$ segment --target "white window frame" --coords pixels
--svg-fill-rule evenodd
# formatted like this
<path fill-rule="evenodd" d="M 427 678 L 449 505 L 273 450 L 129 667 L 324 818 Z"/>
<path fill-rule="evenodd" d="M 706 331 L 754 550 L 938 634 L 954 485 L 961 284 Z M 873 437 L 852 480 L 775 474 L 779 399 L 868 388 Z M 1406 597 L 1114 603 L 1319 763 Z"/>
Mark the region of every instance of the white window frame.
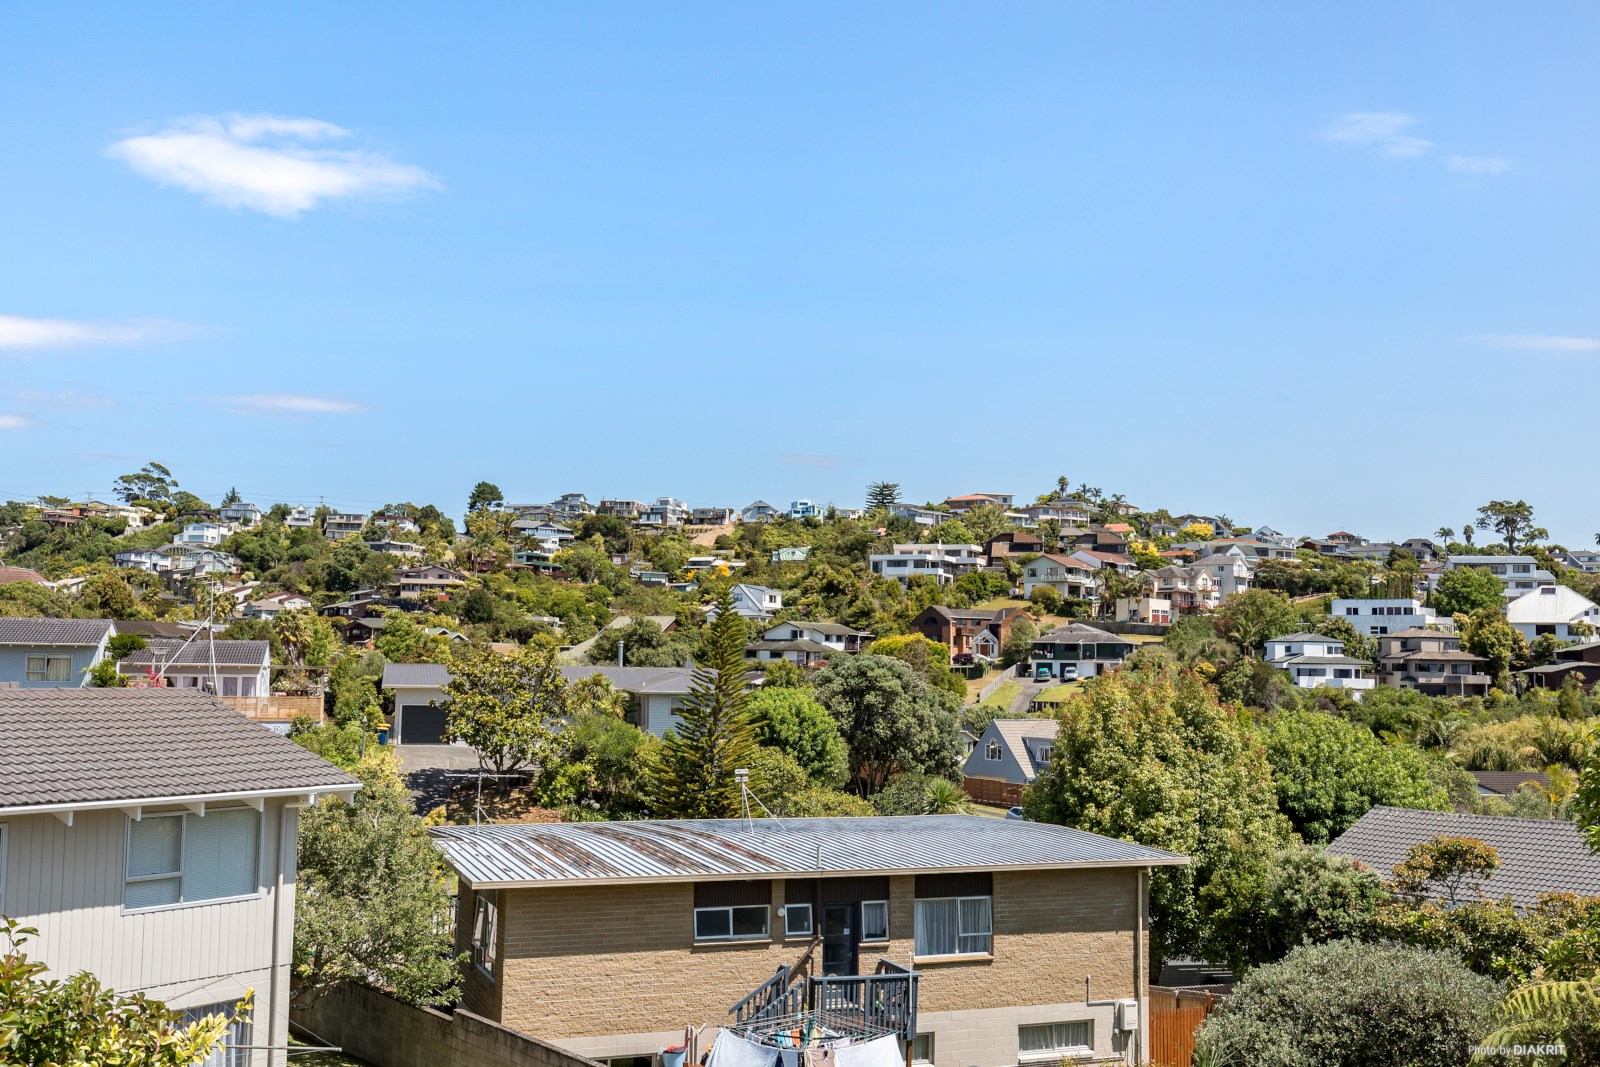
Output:
<path fill-rule="evenodd" d="M 862 916 L 861 921 L 862 936 L 859 941 L 862 943 L 883 943 L 890 940 L 889 931 L 890 926 L 888 902 L 884 900 L 861 901 Z M 884 935 L 880 937 L 869 937 L 865 935 L 868 928 L 866 918 L 866 909 L 870 906 L 877 906 L 883 908 L 883 925 Z"/>
<path fill-rule="evenodd" d="M 930 1065 L 934 1062 L 935 1050 L 935 1034 L 928 1032 L 916 1034 L 909 1051 L 912 1064 Z M 918 1055 L 918 1044 L 925 1042 L 922 1055 Z"/>
<path fill-rule="evenodd" d="M 924 904 L 950 902 L 954 902 L 956 906 L 956 940 L 954 951 L 933 953 L 919 958 L 945 958 L 962 956 L 979 957 L 989 957 L 993 955 L 993 906 L 992 895 L 926 898 L 916 898 L 914 912 L 919 911 Z M 961 928 L 962 903 L 981 900 L 988 906 L 989 916 L 989 930 L 985 933 L 975 931 L 968 933 Z M 980 950 L 964 951 L 960 947 L 962 938 L 984 936 L 988 938 L 988 947 Z M 915 946 L 915 932 L 912 942 Z"/>
<path fill-rule="evenodd" d="M 1002 758 L 1002 751 L 1000 743 L 995 740 L 991 740 L 986 744 L 985 757 L 986 761 L 1000 761 Z"/>
<path fill-rule="evenodd" d="M 248 810 L 256 814 L 255 888 L 246 893 L 227 896 L 189 899 L 185 894 L 187 881 L 185 873 L 188 819 L 206 817 L 185 811 L 144 813 L 137 819 L 131 816 L 125 816 L 124 840 L 123 897 L 121 908 L 123 914 L 138 914 L 258 899 L 263 895 L 261 880 L 266 843 L 264 815 L 252 807 L 216 807 L 213 812 Z M 180 818 L 179 869 L 175 872 L 129 877 L 127 871 L 134 823 L 161 818 Z M 175 902 L 130 908 L 126 903 L 126 888 L 130 884 L 169 879 L 174 877 L 179 879 L 179 900 Z"/>
<path fill-rule="evenodd" d="M 1093 1019 L 1072 1019 L 1044 1023 L 1022 1024 L 1018 1026 L 1018 1063 L 1055 1062 L 1067 1057 L 1072 1057 L 1092 1054 L 1094 1050 L 1095 1026 Z M 1089 1044 L 1055 1045 L 1049 1048 L 1026 1051 L 1022 1051 L 1022 1032 L 1025 1030 L 1079 1025 L 1088 1026 Z"/>
<path fill-rule="evenodd" d="M 810 903 L 788 903 L 783 906 L 784 934 L 785 938 L 800 937 L 808 937 L 814 933 L 814 921 L 813 908 Z M 794 926 L 793 919 L 802 914 L 806 917 L 803 928 Z"/>
<path fill-rule="evenodd" d="M 740 905 L 694 908 L 694 939 L 696 943 L 715 942 L 767 941 L 771 939 L 771 904 L 762 905 Z M 754 934 L 737 934 L 733 932 L 733 912 L 743 910 L 759 910 L 763 912 L 763 927 L 761 932 Z M 713 912 L 727 912 L 729 933 L 725 935 L 701 935 L 700 930 L 699 915 Z"/>
<path fill-rule="evenodd" d="M 72 657 L 68 655 L 64 656 L 45 653 L 27 654 L 25 662 L 25 681 L 36 682 L 70 681 L 72 676 Z M 51 677 L 51 665 L 63 661 L 66 665 L 65 674 L 61 677 Z M 37 669 L 33 665 L 36 661 L 41 665 Z"/>
<path fill-rule="evenodd" d="M 476 968 L 492 980 L 497 956 L 498 928 L 498 901 L 487 894 L 480 894 L 476 896 L 471 937 L 471 959 Z M 488 937 L 484 937 L 486 926 Z"/>

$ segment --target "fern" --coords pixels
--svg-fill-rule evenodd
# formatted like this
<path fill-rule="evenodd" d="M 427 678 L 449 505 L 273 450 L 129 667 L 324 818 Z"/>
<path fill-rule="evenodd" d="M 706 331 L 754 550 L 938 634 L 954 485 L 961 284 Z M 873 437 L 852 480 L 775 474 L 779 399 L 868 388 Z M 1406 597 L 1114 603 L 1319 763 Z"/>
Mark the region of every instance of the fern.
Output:
<path fill-rule="evenodd" d="M 1586 979 L 1574 981 L 1542 982 L 1525 985 L 1508 994 L 1498 1006 L 1497 1013 L 1501 1025 L 1479 1042 L 1479 1052 L 1473 1056 L 1473 1063 L 1482 1063 L 1504 1058 L 1496 1051 L 1508 1046 L 1540 1043 L 1547 1040 L 1551 1018 L 1564 1010 L 1587 1008 L 1600 1009 L 1600 979 Z M 1543 1062 L 1541 1057 L 1533 1062 Z"/>

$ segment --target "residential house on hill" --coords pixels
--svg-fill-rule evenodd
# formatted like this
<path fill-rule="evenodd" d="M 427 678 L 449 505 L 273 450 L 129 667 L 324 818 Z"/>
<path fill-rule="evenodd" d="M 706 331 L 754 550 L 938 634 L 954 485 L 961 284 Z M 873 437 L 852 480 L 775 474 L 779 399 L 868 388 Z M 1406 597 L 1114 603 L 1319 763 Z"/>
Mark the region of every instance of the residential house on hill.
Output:
<path fill-rule="evenodd" d="M 1330 604 L 1330 615 L 1343 618 L 1362 634 L 1371 637 L 1381 636 L 1392 631 L 1430 627 L 1439 624 L 1437 613 L 1414 598 L 1334 598 Z"/>
<path fill-rule="evenodd" d="M 1378 636 L 1378 682 L 1383 685 L 1415 689 L 1429 696 L 1485 696 L 1494 681 L 1483 671 L 1489 660 L 1460 650 L 1461 637 L 1438 630 L 1409 629 Z"/>
<path fill-rule="evenodd" d="M 874 635 L 836 622 L 807 620 L 792 620 L 773 625 L 762 633 L 763 640 L 809 640 L 823 645 L 831 652 L 858 653 L 870 642 Z"/>
<path fill-rule="evenodd" d="M 998 506 L 1004 508 L 1009 506 L 1009 498 L 1003 502 L 999 497 L 986 494 L 975 493 L 947 498 L 943 503 L 952 514 L 961 515 L 980 507 Z"/>
<path fill-rule="evenodd" d="M 811 546 L 805 545 L 784 546 L 772 551 L 770 561 L 774 563 L 805 562 L 811 553 Z"/>
<path fill-rule="evenodd" d="M 1091 678 L 1119 665 L 1138 648 L 1132 641 L 1081 623 L 1070 623 L 1039 635 L 1034 641 L 1028 663 L 1029 676 L 1038 679 L 1056 679 L 1062 681 Z"/>
<path fill-rule="evenodd" d="M 1600 632 L 1600 606 L 1569 587 L 1562 585 L 1548 585 L 1526 592 L 1506 606 L 1506 620 L 1530 642 L 1538 636 L 1551 635 L 1563 641 L 1586 638 Z"/>
<path fill-rule="evenodd" d="M 1118 598 L 1113 605 L 1113 617 L 1116 622 L 1166 626 L 1171 624 L 1176 617 L 1173 602 L 1169 599 L 1146 595 L 1139 597 L 1130 597 Z"/>
<path fill-rule="evenodd" d="M 398 535 L 416 536 L 421 534 L 421 528 L 417 521 L 404 514 L 394 513 L 378 513 L 371 516 L 370 525 L 389 528 L 391 536 Z"/>
<path fill-rule="evenodd" d="M 682 1040 L 687 1020 L 727 1019 L 731 1007 L 803 957 L 807 975 L 868 976 L 860 984 L 893 982 L 902 991 L 890 999 L 912 1011 L 908 961 L 917 974 L 909 1060 L 920 1053 L 931 1067 L 991 1067 L 1093 1056 L 1100 1062 L 1149 1062 L 1146 906 L 1150 870 L 1186 862 L 1181 856 L 1056 825 L 962 815 L 936 816 L 620 822 L 438 827 L 429 832 L 459 880 L 456 948 L 471 961 L 463 970 L 462 1004 L 473 1013 L 540 1036 L 571 1052 L 632 1064 Z M 645 963 L 670 980 L 640 981 Z"/>
<path fill-rule="evenodd" d="M 313 510 L 304 506 L 297 506 L 291 507 L 284 521 L 284 526 L 289 529 L 312 528 L 316 525 L 315 514 Z"/>
<path fill-rule="evenodd" d="M 1034 533 L 1018 530 L 1012 530 L 997 535 L 989 539 L 985 546 L 985 555 L 990 565 L 995 566 L 1010 557 L 1027 554 L 1036 554 L 1045 552 L 1045 544 L 1042 538 Z"/>
<path fill-rule="evenodd" d="M 447 593 L 452 589 L 465 584 L 465 579 L 459 574 L 438 564 L 425 564 L 413 566 L 400 567 L 395 570 L 390 587 L 394 595 L 407 599 L 416 599 L 425 595 Z"/>
<path fill-rule="evenodd" d="M 573 529 L 548 519 L 520 519 L 512 522 L 512 530 L 520 536 L 547 543 L 554 546 L 553 551 L 572 543 L 574 537 Z"/>
<path fill-rule="evenodd" d="M 203 634 L 188 640 L 149 638 L 145 648 L 131 653 L 117 663 L 118 673 L 129 678 L 140 678 L 154 670 L 170 687 L 202 689 L 220 697 L 261 697 L 270 694 L 270 652 L 268 642 L 263 640 L 207 640 Z"/>
<path fill-rule="evenodd" d="M 65 691 L 0 689 L 0 848 L 0 899 L 5 913 L 37 932 L 28 954 L 48 963 L 53 977 L 87 971 L 122 994 L 143 994 L 193 1018 L 231 1011 L 247 991 L 254 990 L 252 1017 L 229 1028 L 223 1050 L 203 1063 L 208 1067 L 283 1067 L 288 1043 L 289 981 L 292 956 L 298 810 L 326 795 L 349 797 L 361 788 L 356 780 L 291 741 L 274 735 L 194 690 L 103 688 Z"/>
<path fill-rule="evenodd" d="M 1600 681 L 1600 640 L 1592 639 L 1556 650 L 1554 663 L 1526 669 L 1517 673 L 1537 687 L 1560 690 L 1569 675 L 1576 678 L 1580 686 L 1592 692 Z"/>
<path fill-rule="evenodd" d="M 17 582 L 26 582 L 41 585 L 48 584 L 45 578 L 36 571 L 25 567 L 11 566 L 0 564 L 0 585 Z"/>
<path fill-rule="evenodd" d="M 959 609 L 936 604 L 925 609 L 910 621 L 909 630 L 947 646 L 953 656 L 980 655 L 996 659 L 1010 633 L 1011 627 L 1017 617 L 1026 613 L 1020 608 L 980 609 Z"/>
<path fill-rule="evenodd" d="M 951 514 L 945 511 L 935 509 L 920 507 L 902 503 L 897 503 L 889 508 L 891 516 L 912 520 L 917 526 L 936 527 L 951 519 Z"/>
<path fill-rule="evenodd" d="M 1485 569 L 1501 580 L 1504 587 L 1504 594 L 1507 600 L 1512 600 L 1534 589 L 1555 584 L 1554 576 L 1540 566 L 1536 558 L 1531 556 L 1505 555 L 1453 555 L 1446 560 L 1444 570 L 1449 571 L 1461 567 L 1473 567 Z"/>
<path fill-rule="evenodd" d="M 1357 699 L 1376 684 L 1365 672 L 1371 665 L 1366 661 L 1346 655 L 1344 640 L 1300 631 L 1265 641 L 1264 659 L 1268 665 L 1287 672 L 1295 687 L 1310 689 L 1324 687 L 1348 690 Z"/>
<path fill-rule="evenodd" d="M 1228 555 L 1210 555 L 1197 560 L 1189 566 L 1211 575 L 1217 592 L 1223 599 L 1251 588 L 1252 570 L 1250 565 L 1243 557 Z"/>
<path fill-rule="evenodd" d="M 963 770 L 963 783 L 966 793 L 976 802 L 1010 808 L 1020 804 L 1023 789 L 1032 784 L 1050 765 L 1060 724 L 1058 719 L 1014 719 L 996 718 L 980 736 L 966 759 Z"/>
<path fill-rule="evenodd" d="M 1564 550 L 1562 554 L 1562 561 L 1565 566 L 1588 573 L 1600 573 L 1600 552 L 1584 550 Z"/>
<path fill-rule="evenodd" d="M 825 514 L 825 508 L 808 499 L 793 500 L 785 514 L 790 519 L 801 520 L 809 518 L 822 518 Z"/>
<path fill-rule="evenodd" d="M 337 541 L 353 535 L 359 535 L 367 524 L 368 516 L 364 513 L 342 513 L 330 512 L 325 516 L 323 530 L 325 539 Z"/>
<path fill-rule="evenodd" d="M 1216 583 L 1206 570 L 1183 564 L 1173 564 L 1142 574 L 1140 579 L 1153 597 L 1169 601 L 1175 614 L 1179 616 L 1212 611 L 1220 605 L 1222 598 Z"/>
<path fill-rule="evenodd" d="M 447 667 L 435 664 L 385 664 L 379 688 L 392 695 L 392 708 L 387 716 L 392 744 L 441 744 L 446 742 L 446 713 L 441 706 L 446 700 L 445 688 L 450 678 Z"/>
<path fill-rule="evenodd" d="M 310 609 L 314 604 L 310 599 L 300 594 L 289 592 L 276 592 L 245 604 L 239 611 L 243 617 L 270 620 L 285 612 Z"/>
<path fill-rule="evenodd" d="M 639 501 L 619 498 L 602 500 L 598 508 L 598 514 L 616 516 L 629 521 L 635 521 L 645 510 L 646 505 Z"/>
<path fill-rule="evenodd" d="M 778 514 L 776 508 L 764 501 L 759 499 L 739 510 L 740 522 L 751 523 L 769 522 L 776 518 Z"/>
<path fill-rule="evenodd" d="M 1074 533 L 1062 533 L 1062 548 L 1076 548 L 1109 555 L 1127 556 L 1131 550 L 1127 536 L 1102 526 L 1098 526 Z"/>
<path fill-rule="evenodd" d="M 718 526 L 729 525 L 734 521 L 735 513 L 732 508 L 724 507 L 699 507 L 693 509 L 690 516 L 690 523 L 697 526 Z"/>
<path fill-rule="evenodd" d="M 175 534 L 171 542 L 174 546 L 201 546 L 212 547 L 219 546 L 230 533 L 229 527 L 221 524 L 208 522 L 193 522 L 185 525 L 179 533 Z"/>
<path fill-rule="evenodd" d="M 1280 546 L 1288 549 L 1292 555 L 1296 547 L 1296 542 L 1294 538 L 1285 535 L 1270 526 L 1261 526 L 1252 532 L 1251 537 L 1256 541 Z"/>
<path fill-rule="evenodd" d="M 746 583 L 739 583 L 734 585 L 730 591 L 733 601 L 733 611 L 742 617 L 753 622 L 768 622 L 783 606 L 782 593 L 778 590 Z M 708 621 L 716 618 L 716 611 L 714 606 L 706 612 Z"/>
<path fill-rule="evenodd" d="M 1471 838 L 1493 847 L 1502 865 L 1483 883 L 1481 894 L 1488 899 L 1508 898 L 1520 911 L 1535 906 L 1541 893 L 1567 893 L 1582 896 L 1600 896 L 1600 858 L 1589 849 L 1578 826 L 1566 819 L 1533 819 L 1427 811 L 1375 806 L 1327 847 L 1328 853 L 1360 861 L 1383 877 L 1391 877 L 1394 866 L 1404 860 L 1411 848 L 1440 836 Z M 1448 901 L 1447 893 L 1441 885 L 1424 890 L 1432 899 Z M 1463 899 L 1473 899 L 1470 890 Z"/>
<path fill-rule="evenodd" d="M 137 549 L 115 553 L 113 566 L 120 569 L 135 569 L 157 574 L 169 571 L 172 564 L 172 557 L 161 551 L 153 549 Z"/>
<path fill-rule="evenodd" d="M 1035 523 L 1047 519 L 1055 520 L 1064 527 L 1079 527 L 1088 525 L 1092 517 L 1092 511 L 1082 501 L 1066 499 L 1054 499 L 1018 509 L 1024 514 L 1030 517 Z"/>
<path fill-rule="evenodd" d="M 85 687 L 89 682 L 87 671 L 105 657 L 107 643 L 113 632 L 113 624 L 105 619 L 0 618 L 0 685 L 15 685 L 25 689 Z"/>
<path fill-rule="evenodd" d="M 1098 586 L 1096 575 L 1097 568 L 1082 560 L 1069 556 L 1045 553 L 1025 564 L 1022 569 L 1021 591 L 1024 597 L 1031 597 L 1035 589 L 1046 587 L 1053 589 L 1063 597 L 1088 600 L 1096 597 Z"/>
<path fill-rule="evenodd" d="M 218 516 L 221 521 L 237 529 L 250 529 L 259 525 L 263 518 L 263 512 L 258 506 L 247 502 L 241 502 L 230 505 L 224 505 L 218 509 Z"/>
<path fill-rule="evenodd" d="M 876 575 L 896 580 L 904 584 L 917 577 L 933 578 L 940 585 L 949 584 L 961 575 L 979 567 L 983 561 L 982 550 L 975 544 L 918 543 L 914 544 L 893 544 L 891 552 L 869 554 L 868 561 L 870 570 Z"/>
<path fill-rule="evenodd" d="M 682 500 L 664 496 L 659 497 L 642 512 L 637 521 L 639 526 L 665 528 L 683 526 L 691 513 Z"/>

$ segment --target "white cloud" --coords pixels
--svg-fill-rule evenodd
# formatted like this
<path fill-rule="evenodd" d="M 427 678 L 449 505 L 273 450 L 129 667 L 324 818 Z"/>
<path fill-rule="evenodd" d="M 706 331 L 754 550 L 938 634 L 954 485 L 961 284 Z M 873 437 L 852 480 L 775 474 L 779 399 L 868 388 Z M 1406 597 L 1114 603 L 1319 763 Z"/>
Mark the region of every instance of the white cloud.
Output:
<path fill-rule="evenodd" d="M 19 415 L 9 414 L 0 414 L 0 430 L 9 430 L 22 429 L 29 425 L 28 420 Z"/>
<path fill-rule="evenodd" d="M 203 116 L 177 120 L 156 133 L 129 137 L 111 144 L 108 152 L 140 173 L 163 184 L 179 186 L 225 206 L 246 208 L 281 217 L 294 217 L 327 201 L 341 198 L 394 199 L 417 191 L 443 188 L 437 178 L 421 168 L 370 151 L 321 147 L 316 145 L 351 137 L 351 131 L 317 119 L 235 115 L 222 117 Z"/>
<path fill-rule="evenodd" d="M 1415 116 L 1396 112 L 1351 112 L 1338 116 L 1323 132 L 1323 137 L 1332 141 L 1373 148 L 1381 154 L 1393 158 L 1415 158 L 1427 154 L 1433 147 L 1433 143 L 1408 132 L 1417 122 Z"/>
<path fill-rule="evenodd" d="M 1500 348 L 1537 352 L 1566 353 L 1590 352 L 1600 350 L 1600 339 L 1550 335 L 1482 335 L 1467 339 Z"/>
<path fill-rule="evenodd" d="M 1510 170 L 1510 164 L 1508 160 L 1498 157 L 1479 157 L 1452 155 L 1447 161 L 1447 168 L 1454 172 L 1476 174 L 1500 174 Z"/>
<path fill-rule="evenodd" d="M 358 413 L 364 410 L 361 405 L 338 398 L 278 393 L 258 393 L 216 397 L 215 401 L 238 410 L 263 414 L 287 415 L 304 417 L 315 415 L 346 414 Z"/>
<path fill-rule="evenodd" d="M 60 348 L 94 345 L 125 345 L 153 341 L 177 339 L 193 336 L 200 332 L 193 326 L 161 319 L 141 319 L 118 321 L 87 321 L 28 317 L 0 314 L 0 350 Z"/>

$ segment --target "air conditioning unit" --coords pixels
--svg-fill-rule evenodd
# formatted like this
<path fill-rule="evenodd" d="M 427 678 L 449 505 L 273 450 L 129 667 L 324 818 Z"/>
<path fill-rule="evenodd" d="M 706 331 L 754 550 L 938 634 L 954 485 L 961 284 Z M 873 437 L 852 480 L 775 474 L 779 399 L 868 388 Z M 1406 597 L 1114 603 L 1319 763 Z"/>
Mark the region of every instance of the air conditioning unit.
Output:
<path fill-rule="evenodd" d="M 1117 1002 L 1116 1023 L 1118 1029 L 1126 1032 L 1139 1030 L 1139 1002 L 1135 1000 L 1125 1000 Z"/>

